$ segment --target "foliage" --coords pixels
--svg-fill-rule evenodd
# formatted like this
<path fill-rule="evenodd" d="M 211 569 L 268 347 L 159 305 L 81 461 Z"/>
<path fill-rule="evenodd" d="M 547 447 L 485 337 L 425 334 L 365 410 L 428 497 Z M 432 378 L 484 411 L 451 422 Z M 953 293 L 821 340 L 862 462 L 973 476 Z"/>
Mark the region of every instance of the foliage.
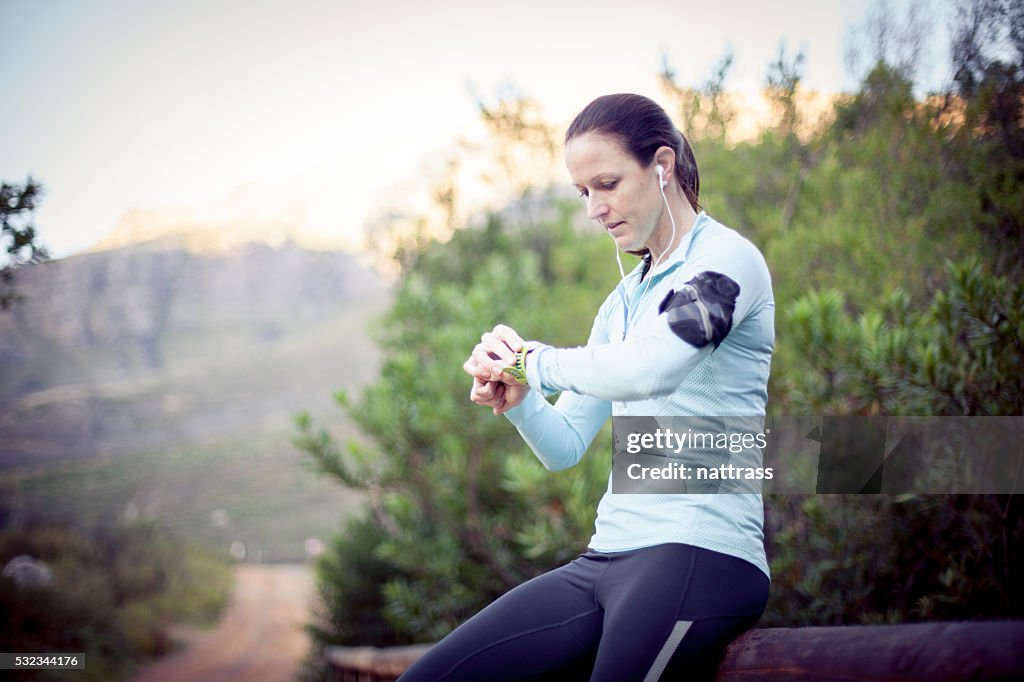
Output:
<path fill-rule="evenodd" d="M 663 87 L 677 103 L 682 124 L 681 128 L 688 139 L 707 141 L 720 146 L 725 143 L 728 130 L 735 117 L 736 112 L 726 95 L 725 82 L 734 60 L 734 55 L 731 50 L 723 54 L 721 58 L 713 65 L 703 83 L 696 87 L 690 87 L 679 84 L 676 73 L 667 54 L 663 56 L 663 62 L 660 78 Z"/>
<path fill-rule="evenodd" d="M 1024 4 L 1017 0 L 975 0 L 961 3 L 958 8 L 959 22 L 952 47 L 956 99 L 946 105 L 962 117 L 961 125 L 953 126 L 949 139 L 950 172 L 968 185 L 968 197 L 981 209 L 977 228 L 998 246 L 994 260 L 999 270 L 1021 272 L 1020 254 L 1024 249 L 1024 30 Z"/>
<path fill-rule="evenodd" d="M 970 415 L 1024 415 L 1024 283 L 986 274 L 977 260 L 948 265 L 949 289 L 935 292 L 931 306 L 920 313 L 911 309 L 909 298 L 900 288 L 892 291 L 855 319 L 848 313 L 842 291 L 822 290 L 796 300 L 787 313 L 793 346 L 809 370 L 791 377 L 793 403 L 814 414 Z"/>
<path fill-rule="evenodd" d="M 0 245 L 4 250 L 4 256 L 0 263 L 0 310 L 6 309 L 22 298 L 15 290 L 13 283 L 15 271 L 25 264 L 42 262 L 48 258 L 47 250 L 38 243 L 33 216 L 43 192 L 43 187 L 29 176 L 24 185 L 0 183 Z"/>
<path fill-rule="evenodd" d="M 766 531 L 769 536 L 773 586 L 762 627 L 784 626 L 894 623 L 923 620 L 959 620 L 975 618 L 1020 618 L 1024 595 L 1019 578 L 1024 564 L 1024 505 L 1019 496 L 967 495 L 902 497 L 875 495 L 846 496 L 834 495 L 800 496 L 792 495 L 770 498 L 766 512 Z"/>
<path fill-rule="evenodd" d="M 772 409 L 783 414 L 1024 415 L 1024 284 L 1020 259 L 1024 210 L 1024 129 L 1021 125 L 1024 79 L 1024 51 L 1017 49 L 1015 65 L 987 56 L 983 38 L 1007 30 L 1012 4 L 982 1 L 963 4 L 954 49 L 956 88 L 922 103 L 914 99 L 906 63 L 895 67 L 879 61 L 855 94 L 837 105 L 831 129 L 810 144 L 812 165 L 793 181 L 803 186 L 792 223 L 777 226 L 765 255 L 788 279 L 776 278 L 780 342 L 773 369 Z M 774 591 L 763 623 L 784 625 L 1022 616 L 1024 601 L 1018 585 L 1024 566 L 1024 509 L 1015 496 L 951 495 L 895 497 L 867 496 L 779 497 L 765 501 Z"/>
<path fill-rule="evenodd" d="M 542 119 L 537 101 L 520 93 L 510 84 L 506 84 L 500 89 L 496 102 L 490 103 L 479 95 L 475 96 L 481 120 L 492 139 L 499 142 L 494 152 L 495 172 L 492 176 L 485 171 L 482 178 L 486 181 L 512 187 L 516 195 L 525 196 L 533 190 L 532 173 L 554 162 L 558 154 L 557 137 L 553 127 Z"/>
<path fill-rule="evenodd" d="M 229 595 L 230 571 L 226 564 L 183 544 L 151 523 L 139 522 L 104 528 L 88 533 L 68 527 L 49 525 L 0 532 L 0 563 L 6 566 L 13 557 L 28 556 L 45 563 L 53 574 L 50 583 L 37 585 L 17 584 L 12 577 L 0 577 L 0 649 L 13 652 L 84 652 L 87 662 L 86 670 L 74 670 L 74 679 L 107 680 L 125 677 L 141 660 L 167 652 L 172 643 L 166 630 L 170 623 L 183 620 L 209 624 L 220 612 Z M 41 671 L 35 679 L 54 679 Z"/>

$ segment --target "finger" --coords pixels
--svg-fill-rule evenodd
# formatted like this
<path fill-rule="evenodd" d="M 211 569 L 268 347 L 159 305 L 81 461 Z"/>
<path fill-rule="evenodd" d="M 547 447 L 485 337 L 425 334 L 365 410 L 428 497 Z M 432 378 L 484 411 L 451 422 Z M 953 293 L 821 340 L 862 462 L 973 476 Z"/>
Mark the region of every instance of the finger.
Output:
<path fill-rule="evenodd" d="M 494 359 L 499 359 L 506 364 L 512 364 L 515 360 L 515 349 L 510 348 L 500 337 L 491 332 L 487 332 L 481 336 L 481 344 Z"/>
<path fill-rule="evenodd" d="M 494 397 L 485 399 L 476 397 L 472 398 L 472 403 L 487 407 L 491 407 L 493 408 L 496 403 Z"/>
<path fill-rule="evenodd" d="M 486 382 L 474 379 L 474 383 L 470 393 L 470 399 L 474 402 L 480 404 L 488 404 L 494 401 L 495 397 L 496 389 L 495 385 L 491 382 Z"/>
<path fill-rule="evenodd" d="M 506 388 L 504 384 L 496 384 L 494 392 L 495 398 L 493 405 L 493 412 L 496 416 L 501 414 L 501 409 L 506 403 L 505 395 L 506 393 Z"/>
<path fill-rule="evenodd" d="M 482 381 L 488 381 L 492 379 L 492 373 L 490 368 L 482 366 L 477 362 L 472 354 L 463 365 L 464 371 L 475 379 L 479 379 Z"/>
<path fill-rule="evenodd" d="M 485 381 L 493 380 L 496 376 L 495 370 L 501 370 L 504 366 L 504 364 L 492 358 L 482 344 L 478 344 L 473 350 L 470 357 L 471 368 L 473 376 L 477 377 Z"/>
<path fill-rule="evenodd" d="M 492 334 L 498 338 L 513 351 L 518 351 L 522 349 L 525 344 L 525 342 L 516 331 L 506 325 L 500 324 L 495 326 Z"/>
<path fill-rule="evenodd" d="M 486 380 L 498 380 L 501 376 L 503 372 L 503 368 L 509 364 L 502 361 L 493 359 L 481 343 L 476 346 L 472 354 L 473 359 L 480 368 L 480 371 L 474 375 Z"/>
<path fill-rule="evenodd" d="M 520 385 L 520 382 L 518 378 L 504 371 L 505 368 L 503 368 L 503 373 L 499 379 L 503 383 L 512 386 Z"/>

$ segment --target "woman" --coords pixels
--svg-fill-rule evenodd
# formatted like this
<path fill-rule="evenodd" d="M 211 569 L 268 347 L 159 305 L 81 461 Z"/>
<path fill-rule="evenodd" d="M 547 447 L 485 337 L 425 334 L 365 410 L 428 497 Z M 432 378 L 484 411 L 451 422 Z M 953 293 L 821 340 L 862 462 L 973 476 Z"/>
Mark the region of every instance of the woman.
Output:
<path fill-rule="evenodd" d="M 774 332 L 774 305 L 769 274 L 761 253 L 752 244 L 699 209 L 699 172 L 690 146 L 657 103 L 639 95 L 621 94 L 597 98 L 578 115 L 566 132 L 565 159 L 572 181 L 587 204 L 588 216 L 601 224 L 619 249 L 643 256 L 600 307 L 586 347 L 563 349 L 525 340 L 503 324 L 483 336 L 463 367 L 474 378 L 470 399 L 508 417 L 547 469 L 558 470 L 575 465 L 609 416 L 764 416 Z M 610 479 L 587 552 L 570 563 L 518 586 L 450 633 L 400 679 L 404 680 L 588 679 L 614 681 L 700 678 L 712 676 L 722 647 L 762 615 L 770 582 L 763 544 L 763 505 L 759 494 L 613 494 Z M 561 391 L 553 406 L 543 396 Z"/>

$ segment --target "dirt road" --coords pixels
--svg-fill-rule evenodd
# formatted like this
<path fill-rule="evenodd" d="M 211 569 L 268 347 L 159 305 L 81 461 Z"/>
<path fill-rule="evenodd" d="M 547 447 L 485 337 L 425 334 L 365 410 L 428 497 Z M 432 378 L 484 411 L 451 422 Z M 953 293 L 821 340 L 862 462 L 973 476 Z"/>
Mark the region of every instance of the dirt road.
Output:
<path fill-rule="evenodd" d="M 173 654 L 143 669 L 131 682 L 232 682 L 240 679 L 249 682 L 282 682 L 294 680 L 309 647 L 308 638 L 302 628 L 310 617 L 309 605 L 313 595 L 313 580 L 309 567 L 294 565 L 241 565 L 235 569 L 235 585 L 231 603 L 214 629 L 195 637 L 187 649 Z"/>

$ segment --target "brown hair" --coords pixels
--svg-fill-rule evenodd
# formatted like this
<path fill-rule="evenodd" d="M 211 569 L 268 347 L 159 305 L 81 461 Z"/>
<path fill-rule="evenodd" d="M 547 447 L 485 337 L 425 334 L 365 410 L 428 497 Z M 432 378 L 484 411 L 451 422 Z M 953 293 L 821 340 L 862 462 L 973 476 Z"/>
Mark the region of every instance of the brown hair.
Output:
<path fill-rule="evenodd" d="M 637 94 L 614 94 L 599 97 L 586 106 L 575 118 L 566 131 L 565 142 L 587 133 L 603 134 L 615 138 L 643 167 L 653 162 L 655 153 L 661 146 L 668 146 L 675 151 L 675 177 L 687 200 L 695 211 L 700 211 L 699 198 L 699 172 L 691 146 L 660 105 L 648 98 Z"/>

